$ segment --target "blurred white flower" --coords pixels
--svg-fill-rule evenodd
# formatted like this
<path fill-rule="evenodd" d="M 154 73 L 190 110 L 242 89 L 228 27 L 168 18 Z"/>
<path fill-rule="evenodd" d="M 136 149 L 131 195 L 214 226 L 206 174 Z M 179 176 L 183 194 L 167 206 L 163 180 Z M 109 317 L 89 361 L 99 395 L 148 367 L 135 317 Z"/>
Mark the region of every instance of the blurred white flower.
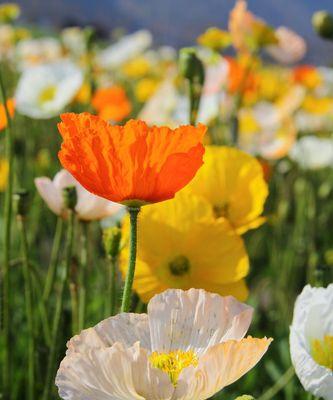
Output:
<path fill-rule="evenodd" d="M 229 69 L 229 64 L 224 58 L 220 57 L 218 61 L 210 64 L 206 66 L 205 74 L 204 93 L 208 95 L 212 94 L 220 93 L 227 81 Z"/>
<path fill-rule="evenodd" d="M 56 116 L 63 110 L 63 108 L 71 102 L 77 93 L 81 86 L 83 81 L 83 72 L 74 64 L 68 60 L 64 60 L 53 63 L 37 66 L 25 70 L 20 78 L 15 95 L 16 105 L 18 112 L 29 117 L 39 119 L 45 119 Z"/>
<path fill-rule="evenodd" d="M 278 40 L 278 44 L 266 47 L 267 52 L 277 61 L 284 64 L 292 64 L 297 62 L 301 60 L 305 55 L 307 50 L 307 46 L 305 40 L 295 32 L 285 27 L 282 26 L 276 29 L 275 34 Z"/>
<path fill-rule="evenodd" d="M 97 220 L 111 216 L 117 213 L 123 209 L 123 206 L 109 201 L 92 194 L 82 187 L 69 172 L 63 169 L 56 174 L 53 180 L 52 180 L 47 177 L 40 177 L 35 179 L 35 184 L 39 193 L 50 209 L 52 211 L 59 216 L 66 217 L 66 210 L 64 206 L 63 195 L 62 190 L 67 187 L 72 186 L 76 186 L 77 198 L 77 204 L 75 210 L 79 219 L 88 221 L 93 220 Z"/>
<path fill-rule="evenodd" d="M 141 30 L 131 34 L 123 37 L 116 43 L 111 45 L 105 49 L 100 52 L 97 56 L 97 64 L 101 67 L 105 69 L 114 69 L 139 55 L 152 45 L 152 36 L 150 32 L 146 30 Z"/>
<path fill-rule="evenodd" d="M 63 55 L 61 43 L 57 39 L 50 37 L 43 37 L 45 38 L 29 39 L 21 40 L 16 47 L 16 57 L 18 64 L 19 70 L 24 70 L 27 68 L 39 65 L 40 64 L 52 62 L 61 59 Z"/>
<path fill-rule="evenodd" d="M 321 397 L 326 400 L 333 400 L 333 290 L 332 284 L 325 288 L 314 288 L 309 285 L 305 286 L 302 292 L 298 297 L 295 304 L 293 321 L 290 330 L 290 349 L 292 361 L 297 375 L 305 389 L 317 397 Z"/>
<path fill-rule="evenodd" d="M 86 44 L 85 33 L 82 28 L 76 27 L 70 27 L 62 30 L 61 34 L 61 38 L 63 43 L 65 47 L 70 53 L 70 54 L 76 58 L 80 57 L 86 53 Z"/>
<path fill-rule="evenodd" d="M 314 136 L 304 136 L 297 141 L 291 149 L 289 153 L 290 158 L 299 164 L 302 168 L 307 169 L 314 169 L 312 170 L 328 167 L 333 167 L 333 139 L 329 138 L 321 138 Z"/>
<path fill-rule="evenodd" d="M 252 308 L 231 297 L 224 297 L 196 289 L 186 291 L 172 289 L 153 297 L 148 306 L 148 314 L 123 313 L 105 320 L 101 322 L 93 328 L 86 329 L 69 341 L 66 356 L 61 363 L 56 379 L 60 397 L 65 400 L 146 399 L 182 400 L 193 399 L 207 399 L 248 372 L 262 358 L 272 339 L 244 338 L 252 318 Z"/>

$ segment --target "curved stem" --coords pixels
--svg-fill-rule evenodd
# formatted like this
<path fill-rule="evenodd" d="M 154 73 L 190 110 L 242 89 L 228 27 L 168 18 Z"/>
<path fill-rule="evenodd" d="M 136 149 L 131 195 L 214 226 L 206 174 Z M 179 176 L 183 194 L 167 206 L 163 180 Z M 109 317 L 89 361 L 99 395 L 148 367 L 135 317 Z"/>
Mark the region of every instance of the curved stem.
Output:
<path fill-rule="evenodd" d="M 140 207 L 128 207 L 128 210 L 130 218 L 130 241 L 129 260 L 127 274 L 124 287 L 122 302 L 121 311 L 124 312 L 128 312 L 130 308 L 132 289 L 134 278 L 136 261 L 137 243 L 137 224 L 138 214 L 140 210 Z"/>
<path fill-rule="evenodd" d="M 65 261 L 62 268 L 61 273 L 59 285 L 59 291 L 57 297 L 56 307 L 54 316 L 54 320 L 52 332 L 52 341 L 50 349 L 46 376 L 46 380 L 42 400 L 49 400 L 49 396 L 51 388 L 56 357 L 57 342 L 60 325 L 64 299 L 64 291 L 68 276 L 71 263 L 72 251 L 73 246 L 74 228 L 74 214 L 72 210 L 68 210 L 68 226 L 66 242 L 66 254 Z"/>
<path fill-rule="evenodd" d="M 275 384 L 271 387 L 261 396 L 256 400 L 269 400 L 273 398 L 279 391 L 283 389 L 286 384 L 291 380 L 295 373 L 293 366 L 290 366 L 288 370 L 283 374 Z"/>
<path fill-rule="evenodd" d="M 9 292 L 10 294 L 9 269 L 10 258 L 11 238 L 12 214 L 13 171 L 13 140 L 11 128 L 11 121 L 9 111 L 7 105 L 7 98 L 1 72 L 0 70 L 0 87 L 1 95 L 7 119 L 6 136 L 5 140 L 6 154 L 9 167 L 7 188 L 5 193 L 4 216 L 4 232 L 3 255 L 2 282 L 2 314 L 3 325 L 2 330 L 3 341 L 2 344 L 3 349 L 2 353 L 3 357 L 2 364 L 3 386 L 3 396 L 4 400 L 10 399 L 10 379 L 11 363 L 9 351 L 10 345 L 10 327 L 9 323 L 10 307 Z"/>
<path fill-rule="evenodd" d="M 33 315 L 34 311 L 33 306 L 32 279 L 30 271 L 28 245 L 25 221 L 24 217 L 19 215 L 17 218 L 20 232 L 22 245 L 23 267 L 23 271 L 25 287 L 25 297 L 26 315 L 28 327 L 28 372 L 27 376 L 28 382 L 27 388 L 28 394 L 27 398 L 30 400 L 35 400 L 35 348 L 34 325 L 34 319 Z"/>
<path fill-rule="evenodd" d="M 43 293 L 43 302 L 47 303 L 53 287 L 59 256 L 59 252 L 60 248 L 63 229 L 63 219 L 60 217 L 58 217 L 57 220 L 55 232 L 52 249 L 51 254 L 49 267 L 47 273 L 46 281 Z"/>
<path fill-rule="evenodd" d="M 86 315 L 86 306 L 87 288 L 86 290 L 87 281 L 86 276 L 87 278 L 88 256 L 88 238 L 89 222 L 81 221 L 81 241 L 79 274 L 78 276 L 79 280 L 78 285 L 79 283 L 79 301 L 78 324 L 78 330 L 79 332 L 84 328 Z"/>

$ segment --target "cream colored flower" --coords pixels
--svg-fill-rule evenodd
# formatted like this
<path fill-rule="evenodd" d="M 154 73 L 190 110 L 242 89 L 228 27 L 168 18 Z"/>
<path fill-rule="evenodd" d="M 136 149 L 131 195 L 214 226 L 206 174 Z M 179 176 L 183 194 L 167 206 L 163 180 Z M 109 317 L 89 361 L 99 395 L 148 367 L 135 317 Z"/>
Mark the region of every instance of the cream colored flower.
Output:
<path fill-rule="evenodd" d="M 290 158 L 299 164 L 302 168 L 314 170 L 328 167 L 333 168 L 333 138 L 321 138 L 314 136 L 305 136 L 298 140 L 291 149 L 289 153 Z"/>
<path fill-rule="evenodd" d="M 75 210 L 79 219 L 88 221 L 91 220 L 98 220 L 118 213 L 123 207 L 120 205 L 94 195 L 89 192 L 82 187 L 69 172 L 63 169 L 56 174 L 53 180 L 52 180 L 47 177 L 40 177 L 35 179 L 35 185 L 40 195 L 52 211 L 59 216 L 66 217 L 66 212 L 63 199 L 62 191 L 65 187 L 74 186 L 76 187 L 77 195 L 77 204 Z"/>
<path fill-rule="evenodd" d="M 16 57 L 18 65 L 20 70 L 24 70 L 27 68 L 36 66 L 41 64 L 53 62 L 60 59 L 63 57 L 61 43 L 56 39 L 52 37 L 43 37 L 45 38 L 29 39 L 22 40 L 17 44 L 16 51 Z"/>
<path fill-rule="evenodd" d="M 69 341 L 66 356 L 61 363 L 56 379 L 60 397 L 65 400 L 147 399 L 181 400 L 194 399 L 207 399 L 248 372 L 262 358 L 272 339 L 243 338 L 251 322 L 252 309 L 231 297 L 221 297 L 216 294 L 208 293 L 201 289 L 191 289 L 187 291 L 172 289 L 152 298 L 148 306 L 148 314 L 121 314 L 102 321 L 93 328 L 86 329 Z"/>
<path fill-rule="evenodd" d="M 114 69 L 144 52 L 152 43 L 152 36 L 150 32 L 146 30 L 141 30 L 126 36 L 121 39 L 100 52 L 97 57 L 97 64 L 101 67 L 105 69 Z"/>
<path fill-rule="evenodd" d="M 309 285 L 305 286 L 302 292 L 298 297 L 295 304 L 293 321 L 290 330 L 290 348 L 292 361 L 296 371 L 296 373 L 304 388 L 315 396 L 328 400 L 333 400 L 333 295 L 333 286 L 332 284 L 325 288 L 314 288 Z"/>
<path fill-rule="evenodd" d="M 284 64 L 292 64 L 297 62 L 301 60 L 305 55 L 307 50 L 307 46 L 305 40 L 295 32 L 285 27 L 282 26 L 275 30 L 275 34 L 278 40 L 278 44 L 269 46 L 266 49 L 269 54 L 277 61 Z"/>
<path fill-rule="evenodd" d="M 39 119 L 47 119 L 58 115 L 73 99 L 81 87 L 83 80 L 83 73 L 76 65 L 69 61 L 66 60 L 38 66 L 30 68 L 24 71 L 20 79 L 15 93 L 16 105 L 18 112 L 29 117 Z"/>

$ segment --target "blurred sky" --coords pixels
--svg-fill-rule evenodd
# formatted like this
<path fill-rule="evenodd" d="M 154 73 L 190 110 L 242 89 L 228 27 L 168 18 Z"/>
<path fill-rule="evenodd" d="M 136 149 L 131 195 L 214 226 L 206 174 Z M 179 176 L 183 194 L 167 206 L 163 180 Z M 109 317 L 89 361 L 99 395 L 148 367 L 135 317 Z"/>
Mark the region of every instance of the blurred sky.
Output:
<path fill-rule="evenodd" d="M 44 25 L 56 25 L 60 26 L 65 23 L 96 24 L 107 31 L 119 27 L 123 27 L 130 31 L 142 28 L 150 29 L 153 33 L 156 44 L 167 44 L 175 46 L 191 45 L 199 34 L 209 26 L 226 27 L 229 12 L 233 5 L 235 0 L 94 0 L 18 0 L 23 9 L 23 15 L 28 22 L 34 22 Z M 333 64 L 333 44 L 316 37 L 312 30 L 311 19 L 313 12 L 319 9 L 325 9 L 333 13 L 333 0 L 248 0 L 249 8 L 256 14 L 275 26 L 284 25 L 292 28 L 303 36 L 307 40 L 309 49 L 306 61 L 318 64 Z"/>

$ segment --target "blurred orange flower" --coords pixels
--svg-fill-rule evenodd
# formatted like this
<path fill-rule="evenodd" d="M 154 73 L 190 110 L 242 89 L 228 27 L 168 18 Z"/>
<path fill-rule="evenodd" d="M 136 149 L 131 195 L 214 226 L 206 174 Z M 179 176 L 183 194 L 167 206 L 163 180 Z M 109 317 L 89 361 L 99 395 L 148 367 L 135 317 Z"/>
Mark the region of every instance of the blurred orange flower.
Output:
<path fill-rule="evenodd" d="M 243 64 L 239 62 L 235 59 L 231 57 L 225 57 L 229 64 L 228 77 L 228 92 L 233 93 L 241 92 L 242 93 L 247 92 L 251 92 L 255 90 L 257 86 L 257 81 L 255 75 L 250 70 L 249 66 Z"/>
<path fill-rule="evenodd" d="M 101 88 L 96 91 L 92 99 L 92 104 L 95 109 L 100 117 L 105 120 L 108 121 L 120 122 L 130 114 L 132 107 L 124 89 L 120 86 L 114 86 L 106 88 Z"/>
<path fill-rule="evenodd" d="M 7 117 L 5 108 L 3 104 L 0 104 L 0 130 L 3 130 L 7 125 Z M 14 115 L 15 109 L 15 103 L 14 99 L 8 99 L 7 102 L 7 106 L 11 119 Z"/>
<path fill-rule="evenodd" d="M 204 147 L 201 142 L 206 131 L 206 126 L 200 124 L 196 127 L 188 125 L 173 130 L 167 127 L 148 127 L 145 122 L 137 120 L 131 120 L 123 126 L 112 126 L 99 117 L 86 113 L 78 114 L 69 113 L 61 115 L 62 122 L 57 125 L 63 139 L 59 157 L 63 166 L 89 191 L 104 198 L 127 205 L 141 205 L 147 203 L 153 203 L 173 198 L 176 193 L 190 182 L 203 162 Z"/>
<path fill-rule="evenodd" d="M 305 86 L 310 89 L 314 89 L 322 83 L 322 77 L 319 71 L 314 66 L 310 65 L 300 65 L 302 66 L 295 67 L 293 70 L 293 78 L 294 82 L 301 84 Z"/>

